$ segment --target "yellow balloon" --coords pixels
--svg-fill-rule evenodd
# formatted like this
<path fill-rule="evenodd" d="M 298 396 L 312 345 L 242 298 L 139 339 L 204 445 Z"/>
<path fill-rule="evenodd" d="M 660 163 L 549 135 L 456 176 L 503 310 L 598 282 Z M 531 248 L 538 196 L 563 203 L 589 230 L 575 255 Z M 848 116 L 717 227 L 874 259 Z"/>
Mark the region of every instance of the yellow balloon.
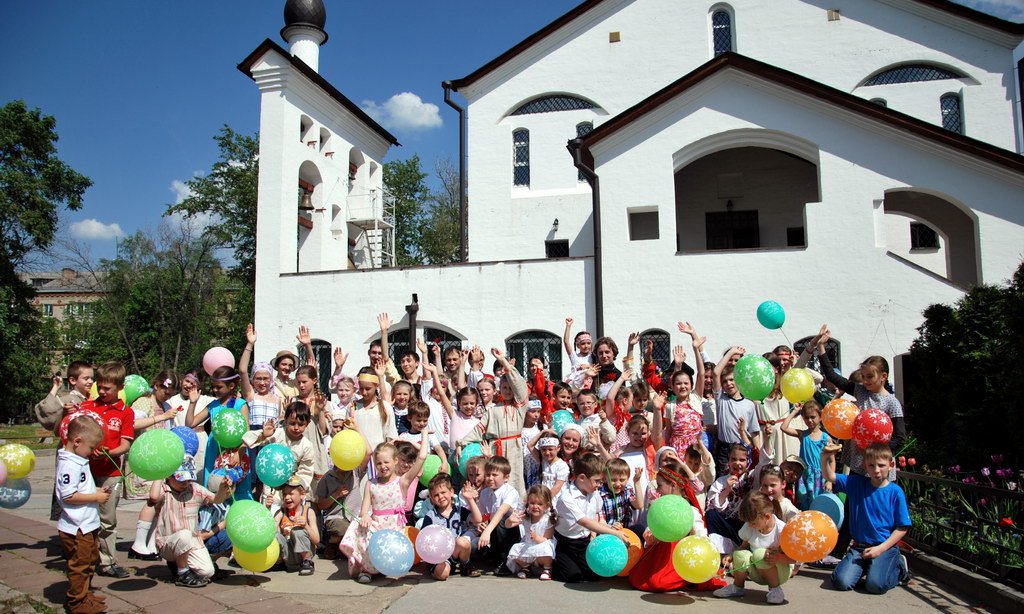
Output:
<path fill-rule="evenodd" d="M 781 378 L 780 386 L 782 393 L 786 399 L 792 403 L 802 403 L 811 399 L 813 396 L 815 388 L 813 379 L 808 371 L 802 368 L 791 368 Z"/>
<path fill-rule="evenodd" d="M 275 565 L 280 558 L 280 546 L 276 539 L 263 551 L 256 553 L 252 553 L 240 550 L 237 546 L 233 548 L 233 553 L 235 561 L 244 569 L 257 573 L 266 571 Z"/>
<path fill-rule="evenodd" d="M 127 401 L 125 392 L 122 388 L 118 393 L 118 399 L 122 401 L 125 405 L 127 405 Z"/>
<path fill-rule="evenodd" d="M 720 564 L 720 556 L 708 538 L 703 536 L 690 535 L 677 542 L 672 554 L 672 561 L 674 569 L 682 579 L 689 583 L 698 584 L 708 581 L 717 574 Z"/>
<path fill-rule="evenodd" d="M 26 477 L 34 469 L 36 462 L 36 458 L 34 452 L 26 446 L 21 444 L 7 444 L 0 447 L 0 458 L 6 466 L 8 479 L 20 479 Z"/>
<path fill-rule="evenodd" d="M 335 465 L 341 470 L 348 471 L 358 467 L 363 461 L 366 455 L 366 443 L 361 434 L 354 430 L 346 429 L 333 436 L 329 450 L 330 455 Z"/>

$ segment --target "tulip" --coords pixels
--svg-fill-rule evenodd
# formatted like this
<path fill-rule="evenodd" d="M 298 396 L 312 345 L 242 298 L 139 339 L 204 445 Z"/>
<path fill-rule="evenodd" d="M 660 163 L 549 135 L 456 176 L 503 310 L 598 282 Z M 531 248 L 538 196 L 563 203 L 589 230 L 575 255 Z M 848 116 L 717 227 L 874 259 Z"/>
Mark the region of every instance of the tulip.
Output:
<path fill-rule="evenodd" d="M 981 474 L 986 477 L 989 477 L 991 473 L 989 467 L 985 467 L 981 469 Z"/>
<path fill-rule="evenodd" d="M 908 459 L 907 458 L 907 462 L 910 467 L 914 467 L 916 464 L 916 458 L 912 457 Z"/>
<path fill-rule="evenodd" d="M 1012 491 L 1016 490 L 1017 486 L 1016 482 L 1011 481 L 1006 483 L 1006 485 L 1008 489 Z"/>

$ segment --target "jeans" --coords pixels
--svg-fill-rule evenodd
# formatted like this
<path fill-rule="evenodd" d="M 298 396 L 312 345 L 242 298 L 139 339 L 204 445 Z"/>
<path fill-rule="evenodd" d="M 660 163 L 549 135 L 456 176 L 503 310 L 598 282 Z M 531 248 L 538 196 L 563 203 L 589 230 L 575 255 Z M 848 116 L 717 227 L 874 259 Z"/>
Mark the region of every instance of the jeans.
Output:
<path fill-rule="evenodd" d="M 860 579 L 866 575 L 865 591 L 872 594 L 884 594 L 890 589 L 899 585 L 901 577 L 905 572 L 901 561 L 898 547 L 894 546 L 883 552 L 877 557 L 872 559 L 866 559 L 862 557 L 863 546 L 856 545 L 851 547 L 832 575 L 832 581 L 834 589 L 843 591 L 853 589 Z"/>

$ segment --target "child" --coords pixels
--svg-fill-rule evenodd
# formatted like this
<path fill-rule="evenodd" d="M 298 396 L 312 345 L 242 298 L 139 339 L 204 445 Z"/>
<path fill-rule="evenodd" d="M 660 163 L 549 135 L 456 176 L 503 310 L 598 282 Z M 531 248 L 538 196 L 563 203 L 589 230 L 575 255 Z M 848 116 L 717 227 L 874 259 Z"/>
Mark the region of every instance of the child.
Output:
<path fill-rule="evenodd" d="M 68 393 L 59 396 L 62 385 L 62 379 L 58 373 L 53 376 L 51 388 L 49 394 L 35 406 L 35 416 L 42 427 L 48 430 L 53 430 L 57 428 L 65 415 L 76 409 L 89 398 L 91 388 L 93 384 L 94 371 L 89 363 L 82 361 L 73 361 L 68 366 L 66 373 L 70 389 Z"/>
<path fill-rule="evenodd" d="M 537 444 L 530 446 L 539 459 L 541 468 L 540 475 L 540 483 L 550 490 L 553 501 L 557 499 L 569 478 L 570 471 L 568 463 L 559 457 L 560 442 L 551 431 L 544 431 L 535 438 Z"/>
<path fill-rule="evenodd" d="M 186 426 L 193 427 L 203 423 L 209 418 L 210 424 L 220 412 L 226 409 L 237 409 L 249 424 L 247 403 L 238 397 L 240 374 L 234 367 L 222 366 L 215 370 L 211 377 L 211 386 L 215 399 L 205 407 L 197 411 L 196 407 L 199 399 L 199 389 L 190 389 L 189 406 L 186 413 Z M 223 452 L 213 436 L 208 437 L 204 458 L 202 481 L 206 483 L 216 467 L 216 463 Z M 241 480 L 236 485 L 235 498 L 252 500 L 251 481 L 246 471 Z M 280 359 L 278 363 L 285 362 Z"/>
<path fill-rule="evenodd" d="M 793 409 L 786 417 L 781 428 L 782 432 L 799 439 L 800 445 L 799 457 L 804 463 L 800 481 L 794 484 L 797 498 L 797 506 L 801 509 L 808 509 L 815 498 L 824 491 L 820 462 L 821 451 L 830 443 L 830 437 L 821 429 L 821 406 L 812 399 Z M 791 423 L 798 412 L 802 418 L 808 429 L 800 430 L 792 428 Z"/>
<path fill-rule="evenodd" d="M 786 523 L 796 516 L 800 511 L 785 495 L 787 484 L 782 470 L 778 466 L 766 465 L 759 470 L 759 492 L 765 495 L 772 501 L 776 516 Z"/>
<path fill-rule="evenodd" d="M 650 436 L 650 424 L 644 414 L 636 414 L 631 417 L 625 426 L 628 441 L 617 451 L 617 456 L 628 464 L 632 471 L 640 470 L 640 479 L 637 492 L 642 494 L 647 492 L 651 476 L 655 474 L 654 457 L 654 450 Z M 696 492 L 702 492 L 702 488 Z"/>
<path fill-rule="evenodd" d="M 583 366 L 596 363 L 596 358 L 592 355 L 593 343 L 592 337 L 590 333 L 586 331 L 581 331 L 575 335 L 572 346 L 570 343 L 569 338 L 574 320 L 570 317 L 565 319 L 565 331 L 563 335 L 563 344 L 567 353 L 570 358 L 570 363 L 573 370 L 578 370 Z"/>
<path fill-rule="evenodd" d="M 716 406 L 717 440 L 713 454 L 716 464 L 716 472 L 719 477 L 726 475 L 730 451 L 733 444 L 742 443 L 742 439 L 738 430 L 739 420 L 743 418 L 754 449 L 761 448 L 761 434 L 757 419 L 756 405 L 740 393 L 735 384 L 733 369 L 734 361 L 745 354 L 745 348 L 736 346 L 729 349 L 714 368 L 713 386 L 716 393 Z"/>
<path fill-rule="evenodd" d="M 512 512 L 519 509 L 522 501 L 518 492 L 509 479 L 512 467 L 508 459 L 500 456 L 494 456 L 487 460 L 485 467 L 485 482 L 487 487 L 480 492 L 479 505 L 483 518 L 478 545 L 481 551 L 490 549 L 481 555 L 490 562 L 496 564 L 495 575 L 501 576 L 510 574 L 511 570 L 505 564 L 510 550 L 516 539 L 517 535 L 510 531 L 506 523 Z"/>
<path fill-rule="evenodd" d="M 281 489 L 283 505 L 275 515 L 275 521 L 278 527 L 276 538 L 280 546 L 281 560 L 285 563 L 287 570 L 291 571 L 298 565 L 300 577 L 314 574 L 314 565 L 312 556 L 320 542 L 319 528 L 315 511 L 306 500 L 305 486 L 297 475 L 293 475 Z"/>
<path fill-rule="evenodd" d="M 91 581 L 99 561 L 98 534 L 100 527 L 100 506 L 111 498 L 110 488 L 97 490 L 92 474 L 88 467 L 90 457 L 104 439 L 104 429 L 90 417 L 80 416 L 69 421 L 66 445 L 58 451 L 55 472 L 55 491 L 61 510 L 57 526 L 62 547 L 68 563 L 68 589 L 66 595 L 66 609 L 72 614 L 97 614 L 106 611 L 103 596 L 91 593 Z"/>
<path fill-rule="evenodd" d="M 845 557 L 832 574 L 832 584 L 838 590 L 851 590 L 862 577 L 866 576 L 865 590 L 873 594 L 883 594 L 898 585 L 906 585 L 909 581 L 909 571 L 906 559 L 899 551 L 897 543 L 905 537 L 911 525 L 905 494 L 899 485 L 890 482 L 888 478 L 893 466 L 892 451 L 888 445 L 876 442 L 869 445 L 864 453 L 864 468 L 866 475 L 852 474 L 848 475 L 836 474 L 834 455 L 839 446 L 826 446 L 821 453 L 821 467 L 825 479 L 835 484 L 836 491 L 846 493 L 850 528 L 853 542 Z"/>
<path fill-rule="evenodd" d="M 744 584 L 748 578 L 758 584 L 766 584 L 770 587 L 765 599 L 767 603 L 775 605 L 781 604 L 786 600 L 781 585 L 789 579 L 792 571 L 791 560 L 779 551 L 780 536 L 786 523 L 775 515 L 773 501 L 761 493 L 753 493 L 744 499 L 740 507 L 739 516 L 745 523 L 739 531 L 742 542 L 739 550 L 723 558 L 723 566 L 728 566 L 732 561 L 735 565 L 732 575 L 735 583 L 714 591 L 714 596 L 721 598 L 742 597 L 745 593 Z M 757 565 L 750 564 L 756 559 L 764 562 Z"/>
<path fill-rule="evenodd" d="M 598 579 L 586 563 L 586 551 L 591 539 L 591 533 L 615 535 L 628 544 L 628 538 L 622 531 L 600 522 L 601 497 L 598 492 L 604 478 L 603 464 L 596 454 L 584 454 L 575 461 L 575 478 L 558 499 L 555 506 L 557 517 L 555 536 L 556 540 L 554 573 L 560 579 L 569 583 Z"/>
<path fill-rule="evenodd" d="M 731 444 L 728 450 L 728 473 L 717 479 L 709 490 L 706 501 L 707 509 L 706 517 L 709 534 L 718 537 L 716 545 L 723 554 L 728 554 L 742 541 L 738 534 L 744 523 L 737 517 L 740 505 L 751 488 L 751 479 L 748 471 L 749 455 L 746 447 L 742 443 Z"/>
<path fill-rule="evenodd" d="M 474 505 L 478 507 L 480 493 L 484 488 L 486 464 L 487 460 L 484 456 L 477 456 L 470 459 L 467 463 L 465 482 L 461 491 L 460 496 L 467 506 Z M 480 528 L 483 523 L 483 517 L 481 512 L 481 521 L 464 525 L 462 536 L 466 537 L 471 543 L 471 555 L 478 551 L 479 545 Z M 471 557 L 469 562 L 461 564 L 461 575 L 467 577 L 478 577 L 482 574 L 474 564 Z"/>
<path fill-rule="evenodd" d="M 467 530 L 483 522 L 483 517 L 476 503 L 476 490 L 469 484 L 463 490 L 470 497 L 456 497 L 450 475 L 444 473 L 438 473 L 429 481 L 428 488 L 432 508 L 428 508 L 420 524 L 420 529 L 433 525 L 445 526 L 455 537 L 455 548 L 449 560 L 432 566 L 431 576 L 440 581 L 446 580 L 452 572 L 456 564 L 461 565 L 466 576 L 473 570 L 467 569 L 472 553 L 476 548 L 477 534 Z"/>
<path fill-rule="evenodd" d="M 371 369 L 362 368 L 357 378 L 359 390 L 361 397 L 355 404 L 354 418 L 357 429 L 366 440 L 370 449 L 374 449 L 382 443 L 396 439 L 398 435 L 394 414 L 392 410 L 380 395 L 380 376 Z M 383 367 L 379 361 L 376 366 Z"/>
<path fill-rule="evenodd" d="M 698 439 L 695 443 L 687 448 L 683 457 L 682 471 L 690 481 L 691 488 L 703 508 L 706 504 L 706 492 L 709 486 L 715 481 L 714 468 L 714 460 L 710 452 L 705 446 L 702 439 Z"/>
<path fill-rule="evenodd" d="M 430 408 L 424 401 L 415 401 L 410 404 L 407 415 L 408 431 L 399 435 L 398 440 L 407 441 L 418 447 L 423 432 L 427 430 L 430 417 Z M 441 459 L 441 467 L 439 471 L 445 473 L 450 472 L 446 453 L 436 435 L 430 435 L 428 439 L 431 451 Z"/>
<path fill-rule="evenodd" d="M 322 556 L 325 560 L 332 560 L 337 557 L 339 544 L 351 523 L 356 519 L 355 514 L 360 506 L 358 487 L 359 477 L 356 471 L 344 471 L 333 465 L 318 483 L 315 495 L 316 506 L 323 516 L 325 534 L 322 540 L 325 546 Z"/>
<path fill-rule="evenodd" d="M 341 542 L 341 549 L 348 559 L 349 575 L 362 584 L 369 584 L 376 570 L 366 552 L 372 532 L 379 529 L 399 529 L 405 525 L 405 500 L 407 491 L 420 472 L 429 450 L 428 431 L 423 431 L 419 455 L 409 470 L 397 475 L 397 451 L 393 443 L 382 443 L 377 445 L 373 454 L 373 461 L 377 472 L 376 479 L 368 480 L 362 497 L 359 522 L 351 524 Z"/>
<path fill-rule="evenodd" d="M 122 363 L 112 362 L 99 365 L 95 370 L 98 398 L 84 401 L 81 407 L 98 413 L 107 425 L 103 441 L 92 453 L 90 468 L 97 487 L 110 492 L 111 496 L 99 506 L 101 528 L 99 534 L 100 564 L 99 575 L 121 579 L 129 577 L 129 572 L 117 564 L 116 549 L 117 506 L 121 495 L 120 483 L 122 479 L 121 456 L 127 453 L 134 438 L 134 414 L 118 397 L 118 392 L 123 388 L 126 371 Z"/>
<path fill-rule="evenodd" d="M 304 435 L 312 419 L 309 408 L 303 401 L 292 401 L 285 409 L 284 427 L 275 428 L 276 422 L 269 418 L 260 431 L 250 431 L 243 436 L 243 445 L 254 450 L 268 443 L 285 443 L 294 456 L 296 463 L 295 475 L 301 482 L 304 489 L 311 488 L 315 473 L 315 456 L 314 445 Z M 262 495 L 266 504 L 268 497 L 273 498 L 270 488 L 264 488 Z"/>
<path fill-rule="evenodd" d="M 615 440 L 615 430 L 604 411 L 599 411 L 601 406 L 599 400 L 598 393 L 593 389 L 584 389 L 577 394 L 577 404 L 581 416 L 578 424 L 585 430 L 592 428 L 599 429 L 601 440 L 606 446 L 610 446 Z"/>
<path fill-rule="evenodd" d="M 510 529 L 519 526 L 522 537 L 522 541 L 512 546 L 509 552 L 506 564 L 508 568 L 514 572 L 519 579 L 526 579 L 533 565 L 539 565 L 541 569 L 540 580 L 545 581 L 551 580 L 551 568 L 555 550 L 553 539 L 557 518 L 552 505 L 552 496 L 547 487 L 539 484 L 530 488 L 527 495 L 527 504 L 525 512 L 516 510 L 506 522 L 506 527 Z"/>
<path fill-rule="evenodd" d="M 157 519 L 156 543 L 162 557 L 167 561 L 176 585 L 191 588 L 206 586 L 215 572 L 216 568 L 204 544 L 198 536 L 198 511 L 201 506 L 225 501 L 230 495 L 230 480 L 222 480 L 217 495 L 195 483 L 197 477 L 193 457 L 186 454 L 178 471 L 164 481 L 154 482 L 150 492 L 150 502 L 155 506 L 160 506 Z"/>
<path fill-rule="evenodd" d="M 202 540 L 214 563 L 214 573 L 211 579 L 216 580 L 224 573 L 217 568 L 216 561 L 221 558 L 229 558 L 232 554 L 233 545 L 226 531 L 226 517 L 228 509 L 228 505 L 224 503 L 212 503 L 200 507 L 198 511 L 197 528 L 198 536 Z M 211 485 L 216 484 L 219 491 L 221 478 L 215 478 Z"/>
<path fill-rule="evenodd" d="M 530 442 L 542 432 L 544 426 L 541 420 L 542 404 L 540 400 L 534 397 L 528 401 L 520 441 Z M 540 464 L 533 454 L 533 450 L 528 443 L 523 450 L 523 468 L 524 478 L 527 489 L 535 484 L 540 483 Z"/>
<path fill-rule="evenodd" d="M 630 466 L 622 459 L 616 458 L 608 461 L 605 467 L 606 480 L 600 489 L 604 522 L 617 528 L 629 527 L 635 523 L 636 511 L 643 510 L 643 500 L 636 495 L 640 487 L 641 468 L 631 471 Z M 628 485 L 632 473 L 633 487 Z"/>
<path fill-rule="evenodd" d="M 413 386 L 408 381 L 400 380 L 392 386 L 392 403 L 395 422 L 397 431 L 399 435 L 406 434 L 409 430 L 409 421 L 407 416 L 410 405 L 413 399 Z"/>

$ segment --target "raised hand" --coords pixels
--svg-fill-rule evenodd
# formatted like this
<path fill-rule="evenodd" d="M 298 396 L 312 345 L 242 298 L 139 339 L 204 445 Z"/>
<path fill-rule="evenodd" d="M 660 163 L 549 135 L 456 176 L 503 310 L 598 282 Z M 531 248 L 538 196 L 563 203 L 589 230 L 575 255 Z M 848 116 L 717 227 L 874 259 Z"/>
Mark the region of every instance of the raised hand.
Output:
<path fill-rule="evenodd" d="M 304 325 L 300 325 L 298 332 L 297 339 L 299 343 L 305 346 L 311 344 L 311 336 L 309 330 L 309 328 Z"/>
<path fill-rule="evenodd" d="M 246 339 L 248 344 L 254 344 L 257 340 L 257 336 L 256 332 L 252 323 L 248 323 L 246 330 Z"/>
<path fill-rule="evenodd" d="M 663 410 L 667 402 L 667 392 L 663 391 L 653 397 L 652 402 L 654 408 L 659 412 Z"/>
<path fill-rule="evenodd" d="M 565 317 L 565 323 L 567 328 L 571 328 L 575 320 L 571 317 L 567 317 L 566 319 Z"/>
<path fill-rule="evenodd" d="M 340 346 L 336 346 L 333 351 L 333 357 L 336 368 L 337 369 L 341 370 L 347 361 L 349 354 L 344 352 Z"/>
<path fill-rule="evenodd" d="M 621 377 L 624 381 L 629 381 L 634 375 L 634 371 L 633 369 L 629 369 L 627 368 L 622 372 Z"/>
<path fill-rule="evenodd" d="M 678 322 L 677 325 L 679 331 L 692 337 L 692 338 L 696 338 L 696 332 L 693 326 L 688 322 Z"/>
<path fill-rule="evenodd" d="M 629 334 L 628 339 L 628 347 L 634 347 L 639 343 L 640 339 L 640 335 L 638 331 L 634 331 Z"/>
<path fill-rule="evenodd" d="M 426 360 L 427 351 L 427 347 L 426 343 L 423 338 L 418 338 L 416 342 L 416 346 L 421 356 L 421 360 Z"/>
<path fill-rule="evenodd" d="M 674 360 L 677 364 L 681 364 L 685 363 L 687 356 L 685 349 L 682 345 L 677 345 L 674 347 L 673 356 Z"/>
<path fill-rule="evenodd" d="M 392 321 L 387 313 L 382 313 L 377 316 L 377 321 L 382 332 L 388 331 L 392 324 Z"/>
<path fill-rule="evenodd" d="M 262 434 L 264 438 L 269 438 L 274 434 L 275 430 L 275 421 L 272 417 L 265 422 L 262 428 Z"/>
<path fill-rule="evenodd" d="M 504 352 L 500 349 L 496 347 L 492 347 L 490 351 L 493 356 L 499 361 L 505 358 Z"/>

